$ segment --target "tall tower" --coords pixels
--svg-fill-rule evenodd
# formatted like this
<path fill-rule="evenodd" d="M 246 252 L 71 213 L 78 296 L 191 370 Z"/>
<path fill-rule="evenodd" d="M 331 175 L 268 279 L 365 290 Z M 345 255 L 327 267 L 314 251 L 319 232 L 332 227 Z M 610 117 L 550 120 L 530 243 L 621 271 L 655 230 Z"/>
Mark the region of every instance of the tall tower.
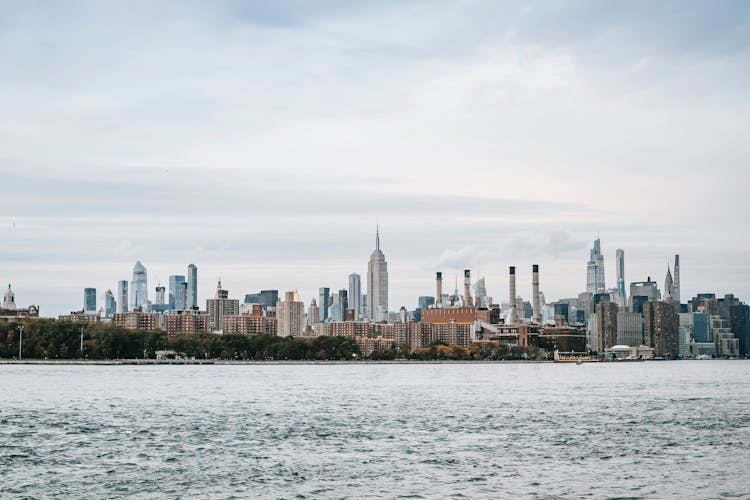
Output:
<path fill-rule="evenodd" d="M 137 261 L 133 270 L 133 278 L 131 284 L 131 300 L 133 308 L 146 306 L 148 302 L 147 271 L 144 265 L 139 261 Z"/>
<path fill-rule="evenodd" d="M 679 255 L 675 255 L 674 267 L 673 286 L 673 291 L 672 293 L 673 299 L 678 305 L 680 302 L 680 272 Z"/>
<path fill-rule="evenodd" d="M 625 304 L 627 304 L 627 298 L 625 289 L 624 268 L 624 251 L 621 249 L 616 249 L 616 263 L 617 283 L 617 287 L 620 293 Z"/>
<path fill-rule="evenodd" d="M 116 301 L 112 291 L 108 289 L 104 295 L 104 313 L 105 317 L 111 317 L 116 311 Z"/>
<path fill-rule="evenodd" d="M 193 264 L 188 265 L 187 288 L 187 298 L 186 309 L 191 309 L 197 307 L 197 267 Z"/>
<path fill-rule="evenodd" d="M 590 259 L 587 265 L 587 279 L 586 292 L 594 295 L 605 292 L 604 258 L 603 254 L 601 252 L 599 237 L 594 242 L 593 247 L 590 252 Z"/>
<path fill-rule="evenodd" d="M 169 309 L 182 311 L 187 308 L 182 296 L 182 286 L 185 281 L 185 277 L 180 275 L 171 275 L 169 278 L 169 294 L 168 299 Z"/>
<path fill-rule="evenodd" d="M 360 319 L 362 311 L 362 301 L 361 282 L 361 278 L 359 274 L 353 273 L 348 276 L 349 283 L 348 294 L 349 308 L 354 310 L 354 315 L 356 322 Z"/>
<path fill-rule="evenodd" d="M 116 313 L 125 313 L 129 312 L 129 305 L 128 280 L 119 280 L 117 286 Z"/>
<path fill-rule="evenodd" d="M 83 310 L 84 314 L 96 314 L 97 307 L 96 306 L 96 288 L 84 288 L 84 305 Z"/>
<path fill-rule="evenodd" d="M 282 337 L 295 336 L 293 337 L 301 336 L 304 331 L 304 304 L 300 299 L 297 290 L 285 293 L 285 300 L 277 302 L 276 307 L 278 331 L 278 336 Z"/>
<path fill-rule="evenodd" d="M 330 303 L 330 289 L 327 287 L 320 287 L 319 290 L 319 302 L 318 302 L 320 310 L 319 313 L 321 322 L 326 322 L 327 318 L 328 319 Z"/>
<path fill-rule="evenodd" d="M 674 287 L 674 283 L 671 272 L 669 266 L 667 266 L 667 271 L 665 279 L 664 292 L 664 301 L 674 301 L 674 297 L 673 293 Z"/>
<path fill-rule="evenodd" d="M 376 229 L 376 247 L 371 256 L 368 264 L 367 287 L 367 300 L 368 318 L 372 321 L 378 322 L 387 320 L 388 308 L 388 282 L 387 263 L 383 253 L 380 249 L 379 226 Z"/>

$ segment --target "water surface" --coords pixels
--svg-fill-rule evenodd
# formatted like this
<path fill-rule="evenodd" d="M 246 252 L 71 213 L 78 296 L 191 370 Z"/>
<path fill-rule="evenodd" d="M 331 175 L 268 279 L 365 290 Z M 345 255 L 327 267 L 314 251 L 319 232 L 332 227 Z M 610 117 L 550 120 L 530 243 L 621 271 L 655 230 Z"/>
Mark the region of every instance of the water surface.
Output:
<path fill-rule="evenodd" d="M 0 496 L 31 497 L 244 497 L 297 498 L 346 497 L 693 498 L 748 497 L 750 493 L 750 361 L 689 361 L 670 362 L 568 365 L 542 364 L 432 364 L 141 366 L 110 366 L 0 365 Z"/>

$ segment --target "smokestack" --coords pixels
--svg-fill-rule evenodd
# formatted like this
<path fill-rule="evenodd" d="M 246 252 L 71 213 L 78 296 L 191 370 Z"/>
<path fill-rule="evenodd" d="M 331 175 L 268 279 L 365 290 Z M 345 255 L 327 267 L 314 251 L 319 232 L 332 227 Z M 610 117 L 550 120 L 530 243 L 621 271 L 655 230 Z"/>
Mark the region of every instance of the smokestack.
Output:
<path fill-rule="evenodd" d="M 532 268 L 532 278 L 533 312 L 532 321 L 539 324 L 540 316 L 540 311 L 539 288 L 539 266 L 535 264 Z"/>
<path fill-rule="evenodd" d="M 509 304 L 509 324 L 516 324 L 518 320 L 517 319 L 516 289 L 516 284 L 515 267 L 510 265 L 509 272 L 510 272 L 509 279 L 509 293 L 510 297 Z"/>
<path fill-rule="evenodd" d="M 436 272 L 436 290 L 435 307 L 439 308 L 442 307 L 442 272 Z"/>
<path fill-rule="evenodd" d="M 679 255 L 675 255 L 674 267 L 673 288 L 673 298 L 677 304 L 680 304 L 680 274 Z"/>
<path fill-rule="evenodd" d="M 470 278 L 470 270 L 464 270 L 464 306 L 473 307 L 473 303 L 471 295 L 470 286 L 471 281 Z"/>

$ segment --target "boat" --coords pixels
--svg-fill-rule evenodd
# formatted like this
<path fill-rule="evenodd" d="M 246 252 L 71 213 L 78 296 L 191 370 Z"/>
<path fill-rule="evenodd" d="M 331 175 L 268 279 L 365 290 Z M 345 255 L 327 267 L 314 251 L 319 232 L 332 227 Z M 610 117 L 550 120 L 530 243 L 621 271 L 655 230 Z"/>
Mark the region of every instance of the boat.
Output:
<path fill-rule="evenodd" d="M 556 350 L 554 353 L 554 362 L 559 363 L 575 363 L 579 365 L 583 363 L 600 362 L 600 359 L 596 357 L 590 356 L 584 353 L 568 352 L 560 352 Z"/>

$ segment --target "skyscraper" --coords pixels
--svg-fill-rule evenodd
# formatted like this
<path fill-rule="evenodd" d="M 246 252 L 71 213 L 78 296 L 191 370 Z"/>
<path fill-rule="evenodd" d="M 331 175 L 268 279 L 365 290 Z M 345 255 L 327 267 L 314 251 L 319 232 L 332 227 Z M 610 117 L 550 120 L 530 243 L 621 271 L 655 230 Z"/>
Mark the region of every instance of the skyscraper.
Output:
<path fill-rule="evenodd" d="M 307 320 L 308 325 L 312 326 L 320 323 L 320 310 L 314 297 L 308 309 Z"/>
<path fill-rule="evenodd" d="M 188 265 L 187 285 L 188 283 L 187 292 L 187 298 L 186 309 L 191 309 L 197 307 L 197 267 L 193 264 Z"/>
<path fill-rule="evenodd" d="M 348 293 L 347 289 L 340 289 L 338 293 L 338 302 L 340 309 L 340 314 L 339 321 L 344 321 L 346 317 L 346 310 L 349 309 L 349 304 Z"/>
<path fill-rule="evenodd" d="M 96 288 L 84 288 L 84 303 L 83 310 L 84 314 L 96 314 Z"/>
<path fill-rule="evenodd" d="M 675 302 L 679 304 L 681 299 L 680 296 L 680 272 L 679 255 L 675 255 L 674 268 L 673 286 L 672 297 Z"/>
<path fill-rule="evenodd" d="M 219 279 L 214 299 L 208 299 L 206 302 L 206 310 L 209 317 L 209 326 L 210 330 L 216 332 L 223 331 L 223 320 L 225 316 L 234 316 L 239 315 L 239 300 L 228 298 L 228 291 L 223 289 Z M 186 290 L 186 284 L 182 285 L 183 290 Z"/>
<path fill-rule="evenodd" d="M 679 317 L 673 305 L 666 302 L 656 301 L 650 301 L 643 306 L 644 326 L 645 338 L 647 345 L 654 348 L 654 355 L 670 358 L 679 357 Z"/>
<path fill-rule="evenodd" d="M 116 301 L 112 291 L 108 289 L 104 295 L 104 313 L 105 317 L 111 317 L 116 311 Z"/>
<path fill-rule="evenodd" d="M 181 275 L 171 275 L 169 278 L 169 308 L 172 310 L 183 310 L 187 308 L 183 300 L 182 289 L 182 284 L 185 283 L 185 277 Z M 190 289 L 188 286 L 188 293 Z"/>
<path fill-rule="evenodd" d="M 590 252 L 590 259 L 587 265 L 587 280 L 586 291 L 594 295 L 605 292 L 604 256 L 601 252 L 599 237 L 594 242 L 593 247 Z"/>
<path fill-rule="evenodd" d="M 121 313 L 120 314 L 129 312 L 128 289 L 128 280 L 122 280 L 118 281 L 117 292 L 117 313 Z"/>
<path fill-rule="evenodd" d="M 301 336 L 304 330 L 304 303 L 300 300 L 298 292 L 296 290 L 292 292 L 285 292 L 285 302 L 277 302 L 276 307 L 276 312 L 278 328 L 278 336 Z"/>
<path fill-rule="evenodd" d="M 383 253 L 380 249 L 379 228 L 376 228 L 376 248 L 371 255 L 368 265 L 367 286 L 367 302 L 368 318 L 372 321 L 378 322 L 387 320 L 388 314 L 388 280 L 387 263 Z"/>
<path fill-rule="evenodd" d="M 359 274 L 353 273 L 348 276 L 349 282 L 348 297 L 350 309 L 354 310 L 355 320 L 361 319 L 362 307 L 361 279 Z"/>
<path fill-rule="evenodd" d="M 624 251 L 621 249 L 616 249 L 616 265 L 617 283 L 617 287 L 621 295 L 622 301 L 627 305 L 627 297 L 625 288 L 624 269 Z"/>
<path fill-rule="evenodd" d="M 673 302 L 674 300 L 673 292 L 674 284 L 673 279 L 668 265 L 667 267 L 667 272 L 665 277 L 664 294 L 664 300 L 666 301 Z"/>
<path fill-rule="evenodd" d="M 148 303 L 147 278 L 147 271 L 144 265 L 139 261 L 137 261 L 133 270 L 133 277 L 131 283 L 131 302 L 134 308 L 144 308 Z"/>
<path fill-rule="evenodd" d="M 155 303 L 158 305 L 164 305 L 165 303 L 165 291 L 166 291 L 164 286 L 158 285 L 155 290 Z"/>
<path fill-rule="evenodd" d="M 320 322 L 326 322 L 329 316 L 330 298 L 330 289 L 327 287 L 320 287 L 319 290 L 319 299 L 318 303 L 320 311 L 319 310 L 320 318 Z"/>

